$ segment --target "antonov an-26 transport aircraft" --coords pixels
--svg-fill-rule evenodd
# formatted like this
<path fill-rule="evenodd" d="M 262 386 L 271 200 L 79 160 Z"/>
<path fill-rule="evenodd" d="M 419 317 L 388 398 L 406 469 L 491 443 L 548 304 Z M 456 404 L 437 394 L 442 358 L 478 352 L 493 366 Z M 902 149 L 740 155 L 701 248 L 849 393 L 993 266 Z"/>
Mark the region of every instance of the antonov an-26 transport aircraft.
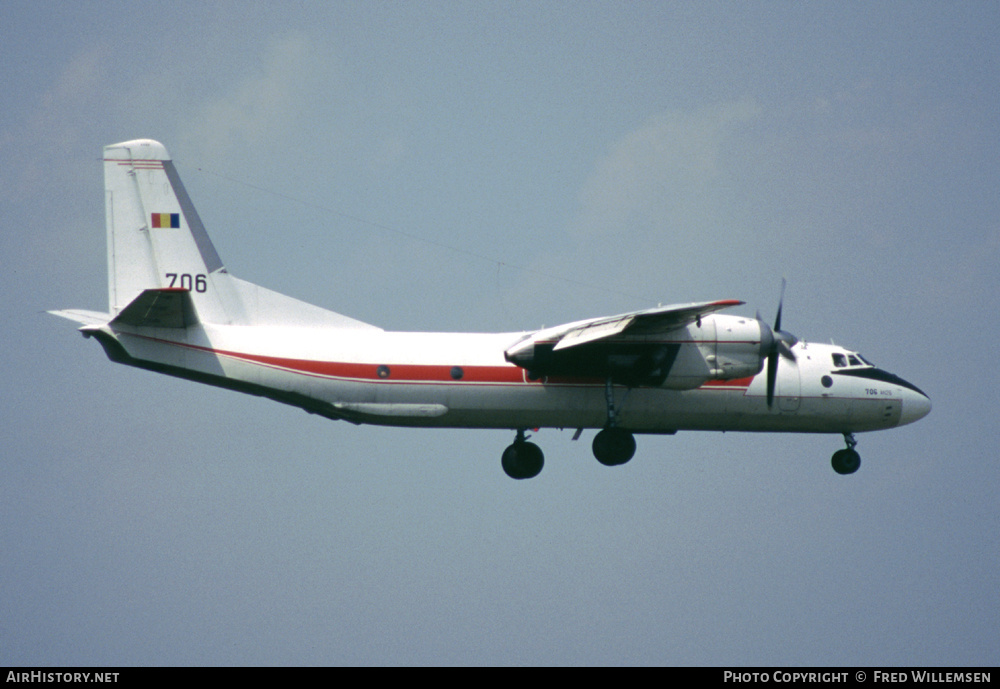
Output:
<path fill-rule="evenodd" d="M 606 466 L 625 464 L 635 453 L 635 434 L 672 434 L 681 430 L 841 433 L 847 445 L 833 454 L 832 466 L 840 474 L 854 473 L 860 465 L 854 434 L 909 424 L 929 414 L 930 400 L 919 388 L 839 346 L 802 342 L 781 328 L 781 299 L 773 327 L 756 318 L 718 313 L 743 301 L 725 300 L 671 305 L 579 321 L 535 331 L 496 334 L 391 332 L 280 294 L 231 276 L 215 250 L 164 146 L 154 140 L 135 140 L 106 146 L 103 157 L 106 193 L 109 313 L 67 309 L 51 312 L 80 323 L 83 336 L 98 340 L 111 361 L 275 400 L 331 419 L 396 426 L 510 429 L 516 437 L 501 455 L 503 471 L 516 480 L 536 476 L 543 467 L 543 452 L 527 438 L 527 430 L 548 427 L 571 429 L 599 429 L 593 440 L 593 454 Z"/>

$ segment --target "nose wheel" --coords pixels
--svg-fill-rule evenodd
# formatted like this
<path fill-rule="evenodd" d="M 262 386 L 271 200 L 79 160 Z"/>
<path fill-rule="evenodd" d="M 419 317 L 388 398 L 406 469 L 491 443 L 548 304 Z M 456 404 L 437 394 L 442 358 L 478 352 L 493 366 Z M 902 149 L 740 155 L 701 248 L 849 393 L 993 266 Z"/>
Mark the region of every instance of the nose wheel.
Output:
<path fill-rule="evenodd" d="M 838 451 L 833 454 L 831 462 L 833 469 L 839 474 L 844 475 L 851 474 L 857 471 L 861 463 L 860 455 L 855 449 L 857 442 L 852 433 L 845 433 L 844 436 L 847 448 Z"/>

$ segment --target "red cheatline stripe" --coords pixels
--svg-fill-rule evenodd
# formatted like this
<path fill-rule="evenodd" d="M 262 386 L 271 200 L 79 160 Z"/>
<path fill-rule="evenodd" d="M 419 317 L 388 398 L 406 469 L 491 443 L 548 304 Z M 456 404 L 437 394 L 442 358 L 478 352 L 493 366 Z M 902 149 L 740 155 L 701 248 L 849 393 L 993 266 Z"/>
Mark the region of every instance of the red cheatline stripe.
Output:
<path fill-rule="evenodd" d="M 462 376 L 457 380 L 452 377 L 452 366 L 443 365 L 393 364 L 359 363 L 308 360 L 236 352 L 192 345 L 138 335 L 161 343 L 170 344 L 262 365 L 314 376 L 393 382 L 525 383 L 524 370 L 514 366 L 461 366 Z M 389 369 L 389 376 L 379 376 L 379 369 L 383 366 Z"/>
<path fill-rule="evenodd" d="M 744 378 L 727 380 L 712 380 L 704 383 L 702 387 L 714 388 L 719 387 L 744 388 L 748 388 L 753 380 L 753 377 L 748 377 Z"/>
<path fill-rule="evenodd" d="M 334 378 L 404 383 L 475 383 L 486 384 L 539 383 L 543 381 L 526 381 L 524 369 L 514 366 L 461 366 L 463 376 L 457 380 L 452 377 L 452 366 L 441 365 L 354 363 L 288 358 L 221 350 L 136 335 L 166 344 L 171 344 L 274 368 L 286 370 L 306 375 Z M 552 377 L 545 380 L 548 384 L 563 385 L 604 385 L 603 379 L 580 377 Z M 708 381 L 701 388 L 727 388 L 746 389 L 752 383 L 753 377 L 723 381 Z M 389 376 L 379 376 L 379 369 L 384 366 L 389 369 Z"/>
<path fill-rule="evenodd" d="M 380 364 L 335 362 L 307 360 L 219 351 L 215 353 L 269 366 L 291 370 L 305 374 L 329 377 L 408 382 L 456 382 L 451 373 L 453 367 L 445 365 L 385 364 L 389 371 L 388 375 L 384 377 L 379 375 Z M 510 366 L 463 366 L 460 382 L 483 383 L 524 383 L 523 372 L 521 368 Z"/>

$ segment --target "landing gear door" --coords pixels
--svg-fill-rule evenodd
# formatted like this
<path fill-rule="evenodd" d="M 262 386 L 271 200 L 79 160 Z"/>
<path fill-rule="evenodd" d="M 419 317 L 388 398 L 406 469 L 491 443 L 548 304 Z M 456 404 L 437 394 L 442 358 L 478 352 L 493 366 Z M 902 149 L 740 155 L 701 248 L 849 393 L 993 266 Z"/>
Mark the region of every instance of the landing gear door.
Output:
<path fill-rule="evenodd" d="M 779 355 L 779 360 L 777 380 L 777 393 L 780 411 L 794 413 L 800 408 L 801 384 L 799 368 L 796 362 Z"/>

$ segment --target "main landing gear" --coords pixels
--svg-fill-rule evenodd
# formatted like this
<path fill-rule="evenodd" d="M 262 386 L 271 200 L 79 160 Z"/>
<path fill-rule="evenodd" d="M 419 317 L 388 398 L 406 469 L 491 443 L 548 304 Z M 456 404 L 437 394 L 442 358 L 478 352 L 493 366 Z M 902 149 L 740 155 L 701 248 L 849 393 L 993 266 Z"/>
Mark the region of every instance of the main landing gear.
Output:
<path fill-rule="evenodd" d="M 857 442 L 852 433 L 844 433 L 844 436 L 847 448 L 838 451 L 833 454 L 831 462 L 833 468 L 837 473 L 842 475 L 851 474 L 857 471 L 861 463 L 860 455 L 855 449 Z"/>
<path fill-rule="evenodd" d="M 617 427 L 617 421 L 618 411 L 615 406 L 614 391 L 612 382 L 610 378 L 605 381 L 605 394 L 607 417 L 605 428 L 595 436 L 592 446 L 593 454 L 602 465 L 609 466 L 616 466 L 624 464 L 633 457 L 636 449 L 636 443 L 633 435 L 630 431 Z M 621 402 L 623 406 L 628 394 L 627 389 L 624 397 Z"/>
<path fill-rule="evenodd" d="M 513 479 L 528 479 L 537 476 L 543 468 L 544 462 L 544 456 L 542 450 L 535 444 L 527 441 L 524 429 L 518 429 L 515 441 L 504 450 L 502 457 L 502 467 L 506 474 Z"/>
<path fill-rule="evenodd" d="M 605 391 L 607 410 L 607 421 L 605 427 L 595 436 L 592 446 L 593 454 L 600 463 L 606 466 L 618 466 L 626 463 L 635 455 L 636 443 L 633 433 L 617 426 L 617 414 L 612 383 L 610 379 L 606 382 Z M 501 461 L 504 472 L 511 478 L 520 480 L 536 477 L 543 468 L 544 458 L 542 450 L 535 444 L 527 441 L 524 429 L 518 429 L 515 441 L 504 450 Z M 577 439 L 583 429 L 579 429 L 573 439 Z M 620 403 L 624 404 L 624 397 Z"/>
<path fill-rule="evenodd" d="M 542 451 L 535 443 L 528 442 L 524 429 L 518 429 L 515 441 L 504 450 L 501 462 L 503 470 L 509 477 L 519 480 L 533 478 L 540 473 L 544 465 L 544 456 Z M 632 432 L 616 427 L 606 427 L 595 436 L 592 446 L 594 455 L 600 463 L 606 466 L 616 466 L 624 464 L 632 458 L 636 450 L 636 443 Z"/>
<path fill-rule="evenodd" d="M 624 429 L 616 427 L 606 427 L 595 436 L 592 445 L 593 454 L 600 463 L 606 466 L 616 466 L 624 464 L 633 457 L 636 449 L 636 442 L 632 433 Z"/>

